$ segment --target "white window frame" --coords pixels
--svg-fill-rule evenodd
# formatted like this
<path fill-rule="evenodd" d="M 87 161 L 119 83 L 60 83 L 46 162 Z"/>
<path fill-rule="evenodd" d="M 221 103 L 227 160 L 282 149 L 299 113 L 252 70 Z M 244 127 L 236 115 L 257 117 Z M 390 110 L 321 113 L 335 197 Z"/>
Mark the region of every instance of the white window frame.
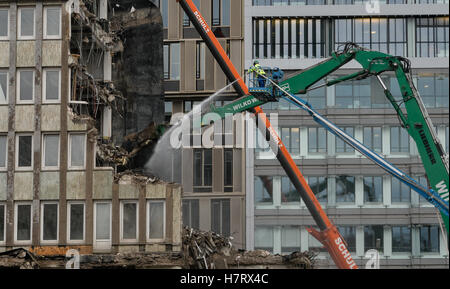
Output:
<path fill-rule="evenodd" d="M 4 232 L 3 233 L 3 241 L 0 241 L 0 245 L 2 245 L 6 243 L 6 218 L 7 204 L 3 202 L 0 202 L 0 206 L 4 206 L 4 210 L 3 223 Z"/>
<path fill-rule="evenodd" d="M 84 244 L 86 239 L 86 206 L 85 202 L 79 201 L 71 201 L 67 202 L 67 204 L 68 208 L 67 213 L 67 243 L 70 244 Z M 73 205 L 83 205 L 83 236 L 82 240 L 74 240 L 70 239 L 71 221 L 71 206 Z"/>
<path fill-rule="evenodd" d="M 32 243 L 33 233 L 33 224 L 32 220 L 33 212 L 33 206 L 32 202 L 16 202 L 14 205 L 14 243 L 18 245 L 28 245 Z M 17 240 L 17 236 L 18 214 L 18 206 L 21 205 L 29 205 L 31 206 L 30 217 L 30 240 Z"/>
<path fill-rule="evenodd" d="M 84 170 L 86 166 L 86 158 L 87 148 L 86 150 L 87 144 L 87 134 L 82 132 L 72 132 L 68 134 L 68 148 L 69 146 L 68 155 L 68 169 L 71 170 Z M 71 156 L 71 149 L 72 151 L 71 145 L 72 147 L 71 139 L 72 135 L 84 135 L 84 145 L 83 143 L 84 149 L 84 157 L 83 166 L 72 166 L 71 163 L 72 163 Z"/>
<path fill-rule="evenodd" d="M 31 40 L 35 39 L 36 33 L 36 8 L 33 6 L 24 6 L 18 8 L 18 12 L 17 19 L 18 19 L 17 26 L 17 39 L 20 40 Z M 31 36 L 22 36 L 21 33 L 21 13 L 23 9 L 33 9 L 34 14 L 33 25 L 33 35 Z"/>
<path fill-rule="evenodd" d="M 18 133 L 16 134 L 15 145 L 15 166 L 17 171 L 31 171 L 33 170 L 34 162 L 34 135 L 31 133 Z M 32 137 L 31 144 L 31 166 L 27 167 L 19 167 L 19 137 L 21 137 L 22 136 L 30 136 Z"/>
<path fill-rule="evenodd" d="M 6 92 L 5 96 L 6 102 L 0 102 L 0 105 L 5 105 L 9 104 L 9 87 L 8 83 L 9 75 L 8 71 L 5 70 L 1 70 L 0 68 L 0 73 L 5 74 L 6 74 L 6 81 L 7 79 L 6 88 Z"/>
<path fill-rule="evenodd" d="M 4 167 L 0 166 L 0 171 L 6 171 L 8 166 L 8 135 L 5 133 L 6 134 L 0 133 L 0 136 L 5 137 L 6 137 L 6 148 L 5 152 L 0 152 L 0 154 L 5 153 L 5 165 Z"/>
<path fill-rule="evenodd" d="M 42 102 L 45 103 L 60 103 L 61 101 L 61 69 L 59 68 L 46 68 L 42 71 L 44 71 L 42 81 Z M 53 72 L 57 71 L 58 73 L 59 82 L 58 83 L 58 98 L 54 100 L 50 100 L 46 99 L 46 88 L 47 90 L 46 83 L 47 73 L 48 71 L 52 71 Z"/>
<path fill-rule="evenodd" d="M 56 133 L 43 133 L 42 136 L 42 145 L 41 143 L 42 151 L 42 165 L 41 169 L 44 170 L 58 170 L 60 166 L 60 151 L 61 139 L 60 134 Z M 57 161 L 57 166 L 46 166 L 45 163 L 45 137 L 50 135 L 54 136 L 58 136 L 58 142 Z"/>
<path fill-rule="evenodd" d="M 146 231 L 146 237 L 148 242 L 161 242 L 165 240 L 166 236 L 166 201 L 164 200 L 158 200 L 154 199 L 156 200 L 148 200 L 147 202 L 146 215 L 146 221 L 147 226 Z M 163 203 L 163 238 L 161 239 L 151 239 L 150 236 L 150 204 L 153 203 Z"/>
<path fill-rule="evenodd" d="M 139 239 L 139 201 L 137 200 L 125 200 L 120 202 L 120 241 L 123 242 L 137 242 Z M 136 238 L 134 239 L 124 239 L 123 234 L 123 208 L 125 204 L 136 204 Z"/>
<path fill-rule="evenodd" d="M 93 236 L 94 242 L 99 242 L 97 241 L 104 242 L 111 242 L 112 240 L 112 221 L 113 223 L 112 216 L 112 202 L 110 201 L 97 201 L 95 202 L 94 203 L 94 212 L 93 219 L 94 223 L 93 224 L 94 229 Z M 98 239 L 96 238 L 97 226 L 97 219 L 96 215 L 97 211 L 97 205 L 99 204 L 107 204 L 109 205 L 110 213 L 110 218 L 109 227 L 110 225 L 109 232 L 109 239 Z"/>
<path fill-rule="evenodd" d="M 0 36 L 0 40 L 9 40 L 9 31 L 10 25 L 9 27 L 10 21 L 10 16 L 11 18 L 8 7 L 0 7 L 0 10 L 7 11 L 7 16 L 8 14 L 7 21 L 7 31 L 6 29 L 7 33 L 6 36 Z"/>
<path fill-rule="evenodd" d="M 58 244 L 59 238 L 59 228 L 60 222 L 59 213 L 60 207 L 58 202 L 56 201 L 42 201 L 41 204 L 40 224 L 40 240 L 41 244 Z M 56 203 L 57 207 L 57 216 L 58 214 L 57 223 L 57 233 L 56 231 L 57 239 L 55 240 L 44 240 L 44 206 L 49 204 L 51 205 Z"/>
<path fill-rule="evenodd" d="M 46 6 L 44 7 L 43 20 L 43 38 L 46 39 L 61 39 L 62 14 L 62 10 L 60 6 Z M 58 9 L 59 11 L 59 30 L 58 35 L 47 35 L 47 13 L 48 9 Z"/>
<path fill-rule="evenodd" d="M 35 77 L 35 70 L 33 69 L 18 69 L 17 72 L 17 86 L 16 84 L 17 90 L 16 100 L 17 104 L 34 104 L 35 94 L 35 85 L 34 81 Z M 32 89 L 32 99 L 30 100 L 20 100 L 20 73 L 23 71 L 32 71 L 33 74 L 32 79 L 32 84 L 33 82 Z"/>

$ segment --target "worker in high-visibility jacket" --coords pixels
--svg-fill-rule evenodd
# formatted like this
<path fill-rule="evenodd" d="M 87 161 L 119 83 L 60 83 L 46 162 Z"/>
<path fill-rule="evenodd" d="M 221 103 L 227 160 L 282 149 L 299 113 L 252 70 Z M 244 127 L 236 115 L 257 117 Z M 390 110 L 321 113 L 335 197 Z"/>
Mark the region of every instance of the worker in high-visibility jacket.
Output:
<path fill-rule="evenodd" d="M 254 73 L 257 77 L 259 87 L 265 87 L 265 79 L 264 77 L 266 73 L 262 68 L 259 63 L 258 61 L 254 61 L 253 66 L 249 69 L 249 73 Z"/>

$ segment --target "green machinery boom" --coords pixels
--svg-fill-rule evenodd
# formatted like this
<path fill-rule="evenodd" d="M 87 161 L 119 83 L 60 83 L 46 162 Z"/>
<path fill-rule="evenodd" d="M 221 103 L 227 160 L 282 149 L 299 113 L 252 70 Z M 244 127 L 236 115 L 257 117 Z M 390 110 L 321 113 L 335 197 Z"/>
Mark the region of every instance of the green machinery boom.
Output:
<path fill-rule="evenodd" d="M 431 120 L 424 106 L 420 96 L 412 81 L 410 62 L 407 58 L 393 56 L 380 52 L 367 50 L 352 43 L 347 43 L 342 51 L 333 52 L 331 57 L 276 85 L 264 87 L 249 88 L 251 94 L 222 107 L 211 106 L 211 111 L 217 113 L 222 119 L 228 114 L 239 113 L 273 100 L 290 94 L 305 94 L 309 91 L 320 87 L 333 85 L 345 81 L 354 79 L 359 80 L 371 76 L 375 76 L 383 87 L 385 95 L 392 105 L 398 116 L 402 126 L 416 142 L 417 146 L 431 189 L 438 193 L 441 198 L 448 203 L 449 197 L 449 180 L 448 157 L 445 153 L 440 142 L 432 128 Z M 312 86 L 352 60 L 357 62 L 363 67 L 360 71 L 328 81 L 323 84 L 312 87 Z M 380 74 L 388 71 L 393 72 L 398 82 L 402 97 L 396 100 L 381 79 Z M 448 234 L 449 226 L 448 215 L 441 213 Z"/>

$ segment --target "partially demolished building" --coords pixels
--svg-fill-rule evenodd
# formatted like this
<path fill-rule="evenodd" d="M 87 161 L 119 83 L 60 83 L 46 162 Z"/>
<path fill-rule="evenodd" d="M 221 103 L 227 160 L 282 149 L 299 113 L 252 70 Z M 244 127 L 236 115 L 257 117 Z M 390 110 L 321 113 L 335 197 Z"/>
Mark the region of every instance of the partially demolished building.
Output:
<path fill-rule="evenodd" d="M 45 1 L 10 1 L 0 0 L 0 252 L 23 246 L 38 255 L 64 255 L 68 248 L 79 249 L 81 254 L 128 252 L 181 252 L 181 186 L 138 175 L 139 161 L 150 151 L 160 132 L 165 113 L 162 91 L 162 22 L 159 10 L 148 0 L 145 7 L 132 7 L 130 1 L 89 0 Z M 151 29 L 152 33 L 139 33 L 143 28 Z M 151 50 L 141 46 L 145 44 L 151 45 Z"/>

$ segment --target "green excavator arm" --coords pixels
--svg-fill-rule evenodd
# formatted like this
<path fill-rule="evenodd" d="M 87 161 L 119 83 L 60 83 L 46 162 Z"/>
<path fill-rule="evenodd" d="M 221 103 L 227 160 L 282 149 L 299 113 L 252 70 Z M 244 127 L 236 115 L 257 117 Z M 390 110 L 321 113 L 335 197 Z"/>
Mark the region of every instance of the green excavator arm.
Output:
<path fill-rule="evenodd" d="M 434 132 L 431 120 L 424 106 L 419 94 L 412 81 L 410 63 L 406 58 L 393 56 L 380 52 L 367 50 L 352 43 L 347 43 L 342 51 L 333 52 L 331 57 L 313 66 L 278 84 L 283 90 L 292 94 L 305 94 L 309 91 L 324 86 L 330 86 L 345 81 L 354 79 L 358 80 L 371 76 L 376 76 L 383 88 L 386 96 L 395 110 L 400 120 L 402 126 L 414 140 L 417 146 L 431 189 L 438 193 L 442 199 L 448 202 L 449 198 L 449 180 L 448 159 L 439 140 Z M 211 111 L 218 114 L 221 118 L 225 118 L 227 114 L 233 114 L 245 111 L 273 100 L 261 98 L 260 93 L 254 95 L 245 96 L 223 107 L 211 107 Z M 352 60 L 356 61 L 363 67 L 360 71 L 328 81 L 323 84 L 314 87 L 312 86 Z M 395 99 L 381 79 L 380 74 L 390 71 L 394 72 L 402 94 L 402 99 Z M 448 216 L 441 214 L 444 223 L 448 234 L 449 226 Z M 266 91 L 276 91 L 269 87 Z M 262 88 L 255 88 L 258 92 Z"/>

